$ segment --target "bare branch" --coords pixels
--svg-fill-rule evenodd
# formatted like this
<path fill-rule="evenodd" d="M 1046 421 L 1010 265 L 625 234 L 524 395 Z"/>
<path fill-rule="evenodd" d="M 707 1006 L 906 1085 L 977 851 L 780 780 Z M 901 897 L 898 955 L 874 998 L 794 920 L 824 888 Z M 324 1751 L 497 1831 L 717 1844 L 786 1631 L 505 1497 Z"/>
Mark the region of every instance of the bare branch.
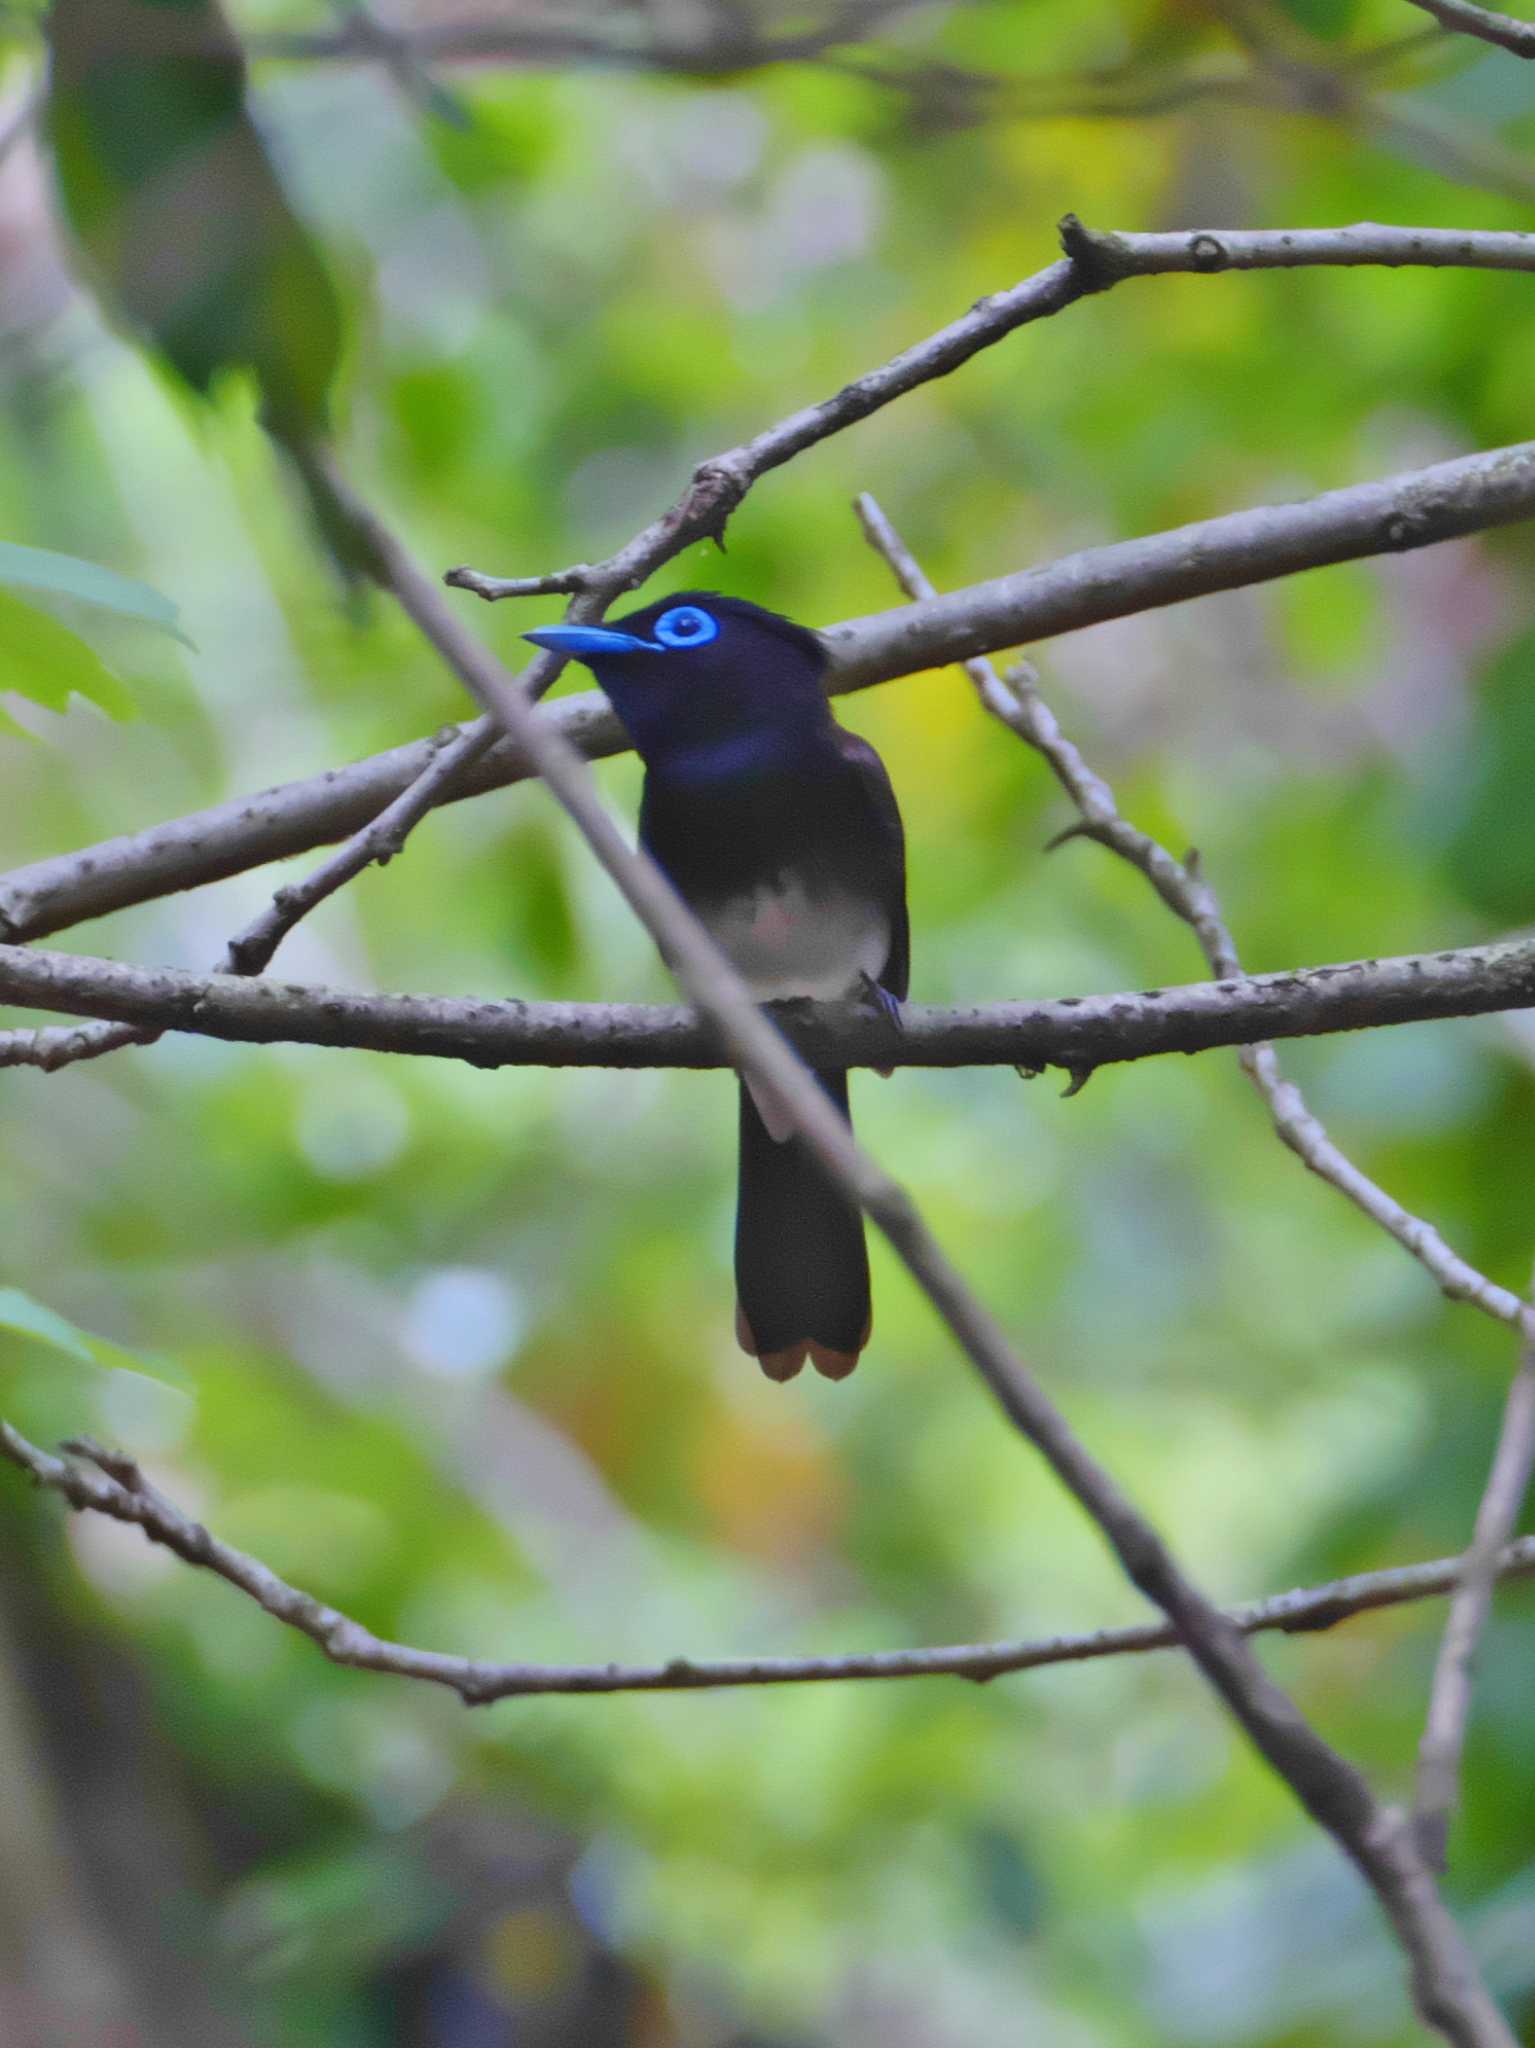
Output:
<path fill-rule="evenodd" d="M 1239 588 L 1325 564 L 1417 547 L 1535 514 L 1535 442 L 1440 463 L 1393 479 L 1349 487 L 1288 506 L 1257 508 L 1070 555 L 1043 567 L 825 629 L 832 657 L 827 687 L 837 695 L 986 651 L 1038 640 L 1220 590 Z M 40 938 L 92 917 L 226 877 L 361 829 L 435 759 L 436 742 L 423 739 L 324 774 L 233 800 L 145 830 L 16 869 L 0 878 L 0 939 Z M 628 740 L 600 695 L 586 692 L 551 707 L 540 718 L 594 759 L 624 750 Z M 529 771 L 526 752 L 502 739 L 438 799 L 448 802 L 520 781 Z"/>
<path fill-rule="evenodd" d="M 1244 587 L 1343 561 L 1399 552 L 1528 517 L 1535 512 L 1535 441 L 1451 460 L 1387 479 L 1346 487 L 1291 504 L 1239 511 L 1149 536 L 1090 549 L 1054 562 L 825 629 L 833 657 L 833 688 L 859 688 L 890 677 L 1045 638 L 1218 591 Z"/>
<path fill-rule="evenodd" d="M 1527 1341 L 1506 1402 L 1498 1444 L 1476 1519 L 1472 1544 L 1464 1556 L 1441 1643 L 1419 1755 L 1414 1821 L 1421 1853 L 1433 1869 L 1444 1868 L 1450 1821 L 1457 1805 L 1461 1760 L 1470 1712 L 1476 1653 L 1489 1613 L 1500 1561 L 1522 1508 L 1535 1458 L 1535 1341 Z"/>
<path fill-rule="evenodd" d="M 600 619 L 609 604 L 703 534 L 721 538 L 730 514 L 760 475 L 923 383 L 947 373 L 1021 324 L 1067 305 L 1084 291 L 1067 261 L 1012 289 L 980 302 L 967 316 L 817 405 L 803 409 L 746 443 L 699 464 L 684 497 L 609 559 L 529 578 L 492 580 L 466 568 L 449 572 L 446 581 L 486 597 L 570 594 L 569 619 Z M 254 925 L 232 942 L 220 967 L 228 973 L 260 974 L 293 924 L 369 865 L 398 854 L 414 825 L 436 804 L 467 792 L 466 780 L 497 737 L 493 721 L 481 720 L 436 736 L 406 785 L 358 818 L 351 840 L 301 884 L 282 890 Z M 11 1055 L 51 1071 L 146 1039 L 140 1034 L 105 1027 L 53 1032 L 25 1052 L 11 1035 Z M 359 9 L 342 32 L 354 53 L 396 54 L 393 36 Z M 324 454 L 300 446 L 293 452 L 322 503 L 334 493 L 334 478 Z M 565 664 L 546 653 L 532 663 L 521 685 L 533 700 L 545 694 Z M 876 0 L 854 0 L 835 17 L 844 27 L 855 17 L 883 10 Z M 0 936 L 21 936 L 2 909 Z"/>
<path fill-rule="evenodd" d="M 1260 1041 L 1243 1049 L 1242 1064 L 1267 1104 L 1280 1137 L 1310 1166 L 1401 1242 L 1429 1270 L 1444 1292 L 1518 1328 L 1524 1341 L 1521 1366 L 1509 1395 L 1500 1440 L 1441 1645 L 1420 1752 L 1414 1827 L 1419 1851 L 1428 1867 L 1442 1870 L 1470 1708 L 1475 1650 L 1489 1614 L 1498 1558 L 1512 1533 L 1535 1460 L 1535 1309 L 1461 1259 L 1427 1221 L 1412 1215 L 1347 1159 L 1282 1072 L 1271 1045 Z M 1224 977 L 1241 972 L 1234 942 L 1193 854 L 1183 863 L 1121 817 L 1111 790 L 1063 733 L 1035 687 L 1032 669 L 1022 663 L 1003 680 L 985 660 L 963 665 L 986 709 L 1043 755 L 1079 811 L 1079 833 L 1107 846 L 1144 873 L 1173 912 L 1192 927 L 1207 961 Z M 867 537 L 885 555 L 907 595 L 925 599 L 933 588 L 874 500 L 865 495 L 855 507 Z"/>
<path fill-rule="evenodd" d="M 1474 1963 L 1439 1898 L 1434 1878 L 1402 1813 L 1378 1806 L 1362 1776 L 1351 1787 L 1330 1768 L 1352 1769 L 1307 1728 L 1291 1707 L 1290 1713 L 1324 1757 L 1324 1798 L 1315 1804 L 1305 1790 L 1318 1758 L 1292 1754 L 1284 1764 L 1264 1749 L 1316 1817 L 1347 1848 L 1376 1891 L 1413 1963 L 1415 1998 L 1422 2018 L 1456 2041 L 1511 2044 L 1514 2036 L 1479 1980 Z M 966 665 L 985 706 L 1044 755 L 1081 812 L 1084 831 L 1145 872 L 1169 906 L 1192 927 L 1218 972 L 1236 977 L 1242 971 L 1216 901 L 1192 861 L 1181 863 L 1121 817 L 1109 785 L 1093 773 L 1062 732 L 1035 688 L 1032 666 L 1021 662 L 1004 680 L 983 663 Z M 905 590 L 917 597 L 931 597 L 932 587 L 873 499 L 865 495 L 856 507 L 867 535 L 887 558 Z M 1495 1315 L 1499 1310 L 1484 1292 L 1492 1285 L 1449 1252 L 1427 1226 L 1408 1219 L 1442 1251 L 1446 1262 L 1480 1289 L 1473 1298 Z M 1393 1211 L 1397 1207 L 1338 1156 L 1350 1176 Z M 1445 1285 L 1445 1277 L 1420 1242 L 1411 1245 Z M 1264 1045 L 1258 1049 L 1278 1081 L 1272 1050 Z M 1514 1319 L 1522 1322 L 1530 1312 L 1515 1300 Z M 1374 1206 L 1364 1205 L 1390 1228 L 1390 1221 Z"/>
<path fill-rule="evenodd" d="M 1067 254 L 1103 288 L 1124 278 L 1317 267 L 1468 267 L 1525 272 L 1535 269 L 1535 234 L 1519 232 L 1473 232 L 1366 222 L 1330 228 L 1291 230 L 1212 230 L 1151 233 L 1120 233 L 1088 230 L 1073 213 L 1061 221 L 1061 242 Z"/>
<path fill-rule="evenodd" d="M 1468 35 L 1498 46 L 1522 58 L 1535 58 L 1535 24 L 1475 5 L 1473 0 L 1409 0 L 1435 18 L 1444 29 Z"/>
<path fill-rule="evenodd" d="M 805 1657 L 677 1657 L 653 1664 L 521 1665 L 419 1650 L 386 1640 L 282 1580 L 257 1560 L 224 1544 L 149 1485 L 133 1460 L 80 1439 L 67 1446 L 68 1458 L 55 1458 L 0 1421 L 0 1453 L 78 1511 L 97 1512 L 143 1530 L 148 1540 L 231 1582 L 276 1619 L 310 1636 L 335 1663 L 447 1686 L 472 1706 L 532 1695 L 658 1691 L 954 1676 L 980 1682 L 1037 1668 L 1177 1648 L 1179 1637 L 1167 1623 L 1155 1623 L 1047 1638 Z M 1228 1609 L 1225 1620 L 1241 1634 L 1322 1632 L 1366 1613 L 1451 1593 L 1464 1566 L 1461 1558 L 1446 1558 L 1336 1580 Z M 1535 1577 L 1535 1535 L 1508 1545 L 1495 1560 L 1497 1580 Z"/>
<path fill-rule="evenodd" d="M 1535 236 L 1506 232 L 1476 233 L 1365 224 L 1331 230 L 1281 230 L 1134 236 L 1094 235 L 1070 214 L 1060 225 L 1065 258 L 1021 283 L 980 300 L 968 313 L 820 403 L 788 417 L 749 443 L 699 465 L 688 491 L 664 516 L 604 568 L 610 569 L 632 551 L 645 560 L 657 534 L 682 531 L 686 540 L 719 536 L 749 482 L 927 381 L 949 374 L 979 352 L 1027 323 L 1062 310 L 1088 292 L 1099 292 L 1132 276 L 1324 265 L 1468 267 L 1535 272 Z M 459 567 L 445 580 L 489 599 L 529 595 L 530 578 L 505 579 Z M 589 572 L 578 566 L 556 573 L 555 587 Z M 1223 259 L 1228 240 L 1240 246 L 1240 260 Z"/>
<path fill-rule="evenodd" d="M 1175 1053 L 1191 1054 L 1272 1037 L 1304 1037 L 1535 1006 L 1535 941 L 1525 939 L 1429 954 L 1345 963 L 1152 990 L 951 1008 L 909 1004 L 895 1036 L 883 1015 L 859 1004 L 776 1004 L 771 1015 L 792 1044 L 811 1064 L 923 1068 L 997 1065 L 1084 1074 L 1105 1065 Z M 520 1001 L 354 992 L 329 987 L 140 967 L 77 954 L 0 946 L 0 1003 L 117 1021 L 104 1027 L 154 1035 L 169 1029 L 243 1043 L 291 1043 L 463 1060 L 478 1066 L 711 1068 L 728 1063 L 717 1038 L 690 1008 Z M 48 1044 L 77 1034 L 64 1030 L 0 1032 L 0 1065 L 52 1068 Z M 1485 1284 L 1505 1321 L 1522 1313 L 1519 1297 Z"/>
<path fill-rule="evenodd" d="M 528 68 L 576 64 L 707 77 L 747 72 L 779 64 L 809 62 L 868 33 L 886 18 L 909 9 L 915 0 L 851 0 L 827 10 L 825 20 L 779 34 L 762 33 L 744 14 L 709 14 L 692 36 L 644 35 L 604 27 L 598 19 L 583 23 L 553 7 L 542 17 L 531 9 L 520 19 L 451 20 L 398 31 L 358 8 L 334 31 L 277 31 L 253 33 L 243 40 L 253 59 L 295 62 L 378 61 L 391 65 L 510 64 Z"/>
<path fill-rule="evenodd" d="M 600 569 L 619 588 L 634 588 L 662 558 L 699 539 L 721 539 L 729 519 L 752 482 L 827 438 L 841 432 L 923 384 L 952 373 L 978 353 L 1031 322 L 1063 310 L 1092 288 L 1070 259 L 1063 259 L 1016 285 L 982 298 L 963 316 L 840 389 L 830 397 L 790 415 L 743 445 L 700 463 L 680 499 Z M 462 566 L 449 572 L 444 581 L 490 600 L 528 595 L 530 585 L 552 579 L 502 578 Z M 555 573 L 554 587 L 573 577 L 588 579 L 595 573 L 579 565 Z"/>
<path fill-rule="evenodd" d="M 1044 756 L 1081 816 L 1079 835 L 1092 838 L 1141 871 L 1171 910 L 1191 928 L 1207 962 L 1222 979 L 1216 986 L 1238 988 L 1247 984 L 1232 935 L 1194 854 L 1182 861 L 1122 817 L 1110 786 L 1090 769 L 1035 688 L 1032 668 L 1023 663 L 1002 679 L 984 661 L 972 660 L 964 665 L 987 709 Z M 1422 1263 L 1446 1295 L 1477 1307 L 1535 1342 L 1535 1307 L 1498 1285 L 1455 1252 L 1432 1225 L 1407 1210 L 1347 1158 L 1283 1073 L 1271 1045 L 1259 1034 L 1240 1051 L 1241 1064 L 1266 1104 L 1278 1134 L 1311 1170 L 1334 1186 Z M 865 533 L 891 564 L 904 590 L 917 598 L 931 598 L 933 588 L 874 500 L 866 495 L 856 505 Z"/>
<path fill-rule="evenodd" d="M 670 969 L 722 1039 L 741 1074 L 767 1090 L 836 1185 L 863 1208 L 888 1240 L 1020 1433 L 1032 1443 L 1101 1531 L 1134 1585 L 1164 1612 L 1203 1675 L 1307 1811 L 1329 1831 L 1374 1889 L 1412 1963 L 1414 1994 L 1422 2016 L 1463 2048 L 1514 2048 L 1513 2036 L 1489 1995 L 1400 1813 L 1378 1806 L 1363 1775 L 1320 1737 L 1266 1673 L 1243 1637 L 1185 1574 L 1156 1531 L 1081 1443 L 938 1244 L 910 1197 L 864 1152 L 813 1076 L 753 1002 L 742 980 L 651 859 L 630 846 L 601 801 L 581 756 L 544 721 L 491 654 L 465 628 L 388 528 L 333 473 L 331 487 L 381 580 L 485 709 L 523 749 L 657 944 Z"/>
<path fill-rule="evenodd" d="M 224 976 L 260 976 L 289 932 L 312 910 L 374 862 L 383 864 L 400 851 L 409 832 L 471 763 L 484 753 L 495 736 L 495 728 L 484 718 L 462 727 L 448 726 L 427 744 L 432 752 L 417 776 L 382 810 L 299 883 L 281 887 L 260 913 L 229 942 L 215 973 Z M 127 1020 L 41 1030 L 0 1032 L 0 1065 L 28 1065 L 50 1072 L 130 1046 L 151 1046 L 169 1024 L 160 1020 L 139 1024 Z"/>
<path fill-rule="evenodd" d="M 671 1690 L 951 1675 L 978 1681 L 1045 1665 L 1176 1646 L 1180 1636 L 1170 1626 L 1133 1628 L 1036 1642 L 962 1645 L 825 1658 L 673 1658 L 660 1665 L 522 1665 L 473 1660 L 383 1640 L 342 1613 L 287 1583 L 257 1559 L 220 1541 L 150 1485 L 133 1459 L 80 1438 L 65 1445 L 65 1459 L 45 1452 L 0 1420 L 0 1454 L 79 1511 L 92 1511 L 142 1529 L 149 1540 L 236 1586 L 274 1618 L 312 1638 L 335 1664 L 447 1686 L 470 1706 L 527 1695 Z M 1448 1559 L 1285 1594 L 1221 1617 L 1236 1639 L 1262 1630 L 1317 1631 L 1369 1609 L 1432 1596 L 1454 1583 L 1461 1561 Z M 1468 1986 L 1456 1979 L 1471 1967 L 1429 1885 L 1428 1938 L 1413 1954 L 1431 2000 L 1448 2000 L 1445 2033 L 1466 2048 L 1508 2048 L 1512 2041 L 1472 1976 Z M 1500 1562 L 1500 1577 L 1535 1573 L 1535 1538 L 1511 1546 Z"/>

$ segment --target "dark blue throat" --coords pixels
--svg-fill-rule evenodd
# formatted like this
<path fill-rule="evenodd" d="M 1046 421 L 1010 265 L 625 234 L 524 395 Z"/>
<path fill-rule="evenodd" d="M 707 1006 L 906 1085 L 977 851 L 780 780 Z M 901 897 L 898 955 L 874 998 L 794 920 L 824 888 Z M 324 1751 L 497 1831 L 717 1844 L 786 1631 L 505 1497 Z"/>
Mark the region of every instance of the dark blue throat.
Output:
<path fill-rule="evenodd" d="M 777 678 L 763 686 L 705 675 L 638 669 L 636 673 L 594 662 L 594 672 L 648 768 L 669 782 L 695 784 L 791 773 L 800 765 L 809 766 L 827 751 L 835 731 L 828 706 L 815 678 L 805 690 L 786 686 Z"/>
<path fill-rule="evenodd" d="M 811 769 L 822 750 L 817 743 L 821 735 L 781 726 L 760 726 L 719 733 L 669 732 L 660 743 L 639 748 L 651 772 L 670 785 L 703 787 L 791 776 Z"/>

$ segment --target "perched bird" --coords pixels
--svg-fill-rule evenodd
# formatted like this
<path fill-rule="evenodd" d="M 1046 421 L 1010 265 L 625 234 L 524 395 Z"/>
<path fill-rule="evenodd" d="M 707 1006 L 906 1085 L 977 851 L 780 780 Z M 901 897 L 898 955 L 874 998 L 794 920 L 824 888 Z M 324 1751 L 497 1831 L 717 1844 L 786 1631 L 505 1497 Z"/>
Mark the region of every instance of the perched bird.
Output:
<path fill-rule="evenodd" d="M 559 625 L 523 636 L 590 665 L 646 765 L 639 837 L 759 999 L 870 997 L 896 1021 L 909 983 L 903 824 L 887 774 L 874 749 L 834 721 L 822 684 L 827 651 L 816 634 L 747 600 L 684 591 L 604 626 Z M 773 1103 L 742 1086 L 735 1256 L 738 1340 L 773 1380 L 792 1379 L 808 1358 L 824 1376 L 839 1380 L 852 1371 L 871 1331 L 869 1275 L 861 1214 L 833 1184 Z M 817 1077 L 845 1117 L 848 1113 L 848 1073 L 837 1068 Z"/>

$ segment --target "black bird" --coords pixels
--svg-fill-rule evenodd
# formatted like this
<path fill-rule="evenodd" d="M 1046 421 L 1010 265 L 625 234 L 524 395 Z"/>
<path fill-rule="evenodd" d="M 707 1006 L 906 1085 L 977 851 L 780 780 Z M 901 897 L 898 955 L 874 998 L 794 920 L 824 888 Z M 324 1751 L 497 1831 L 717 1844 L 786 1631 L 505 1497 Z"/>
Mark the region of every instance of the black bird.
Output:
<path fill-rule="evenodd" d="M 758 1001 L 868 995 L 897 1022 L 909 979 L 903 824 L 887 774 L 873 747 L 834 721 L 823 688 L 826 648 L 815 633 L 747 600 L 684 591 L 605 626 L 562 625 L 527 633 L 526 639 L 588 663 L 646 765 L 639 838 L 735 965 Z M 871 1331 L 869 1275 L 861 1216 L 787 1127 L 776 1104 L 741 1088 L 736 1258 L 738 1340 L 774 1380 L 792 1379 L 808 1358 L 829 1379 L 851 1373 Z M 820 1084 L 847 1116 L 847 1072 L 821 1071 Z"/>

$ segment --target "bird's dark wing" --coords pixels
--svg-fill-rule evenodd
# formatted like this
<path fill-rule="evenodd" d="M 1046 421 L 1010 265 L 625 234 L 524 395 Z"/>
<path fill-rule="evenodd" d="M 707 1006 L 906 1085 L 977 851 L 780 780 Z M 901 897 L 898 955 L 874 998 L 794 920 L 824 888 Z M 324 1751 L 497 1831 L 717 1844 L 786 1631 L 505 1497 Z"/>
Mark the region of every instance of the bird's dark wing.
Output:
<path fill-rule="evenodd" d="M 871 866 L 882 905 L 890 918 L 891 938 L 889 955 L 880 981 L 891 994 L 904 1002 L 909 988 L 909 927 L 906 894 L 905 833 L 900 811 L 886 768 L 876 750 L 859 735 L 838 726 L 837 745 L 842 758 L 853 771 L 851 783 L 866 812 L 871 844 Z"/>

